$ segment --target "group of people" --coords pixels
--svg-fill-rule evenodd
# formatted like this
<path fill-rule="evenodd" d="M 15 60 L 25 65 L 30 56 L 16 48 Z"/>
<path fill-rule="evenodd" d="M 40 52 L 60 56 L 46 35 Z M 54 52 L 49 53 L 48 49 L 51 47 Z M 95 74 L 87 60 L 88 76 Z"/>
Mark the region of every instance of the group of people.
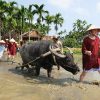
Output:
<path fill-rule="evenodd" d="M 0 59 L 3 55 L 3 52 L 6 51 L 7 53 L 7 59 L 12 59 L 10 60 L 14 59 L 15 56 L 17 51 L 17 45 L 16 41 L 12 38 L 13 39 L 8 40 L 10 39 L 5 39 L 5 41 L 3 40 L 0 41 L 0 56 L 1 54 Z"/>
<path fill-rule="evenodd" d="M 87 35 L 84 37 L 82 45 L 82 58 L 83 70 L 80 76 L 80 77 L 79 81 L 82 82 L 87 73 L 92 70 L 94 71 L 98 71 L 100 74 L 100 38 L 98 36 L 99 31 L 100 33 L 100 28 L 98 28 L 94 26 L 90 26 L 88 30 L 87 31 Z M 6 39 L 5 41 L 1 40 L 0 43 L 0 57 L 1 57 L 5 48 L 7 49 L 8 59 L 11 58 L 13 59 L 16 54 L 17 49 L 17 45 L 15 40 L 13 38 L 10 40 Z M 56 45 L 60 47 L 62 54 L 63 52 L 63 50 L 62 43 L 60 42 L 58 37 L 53 37 L 53 41 Z"/>

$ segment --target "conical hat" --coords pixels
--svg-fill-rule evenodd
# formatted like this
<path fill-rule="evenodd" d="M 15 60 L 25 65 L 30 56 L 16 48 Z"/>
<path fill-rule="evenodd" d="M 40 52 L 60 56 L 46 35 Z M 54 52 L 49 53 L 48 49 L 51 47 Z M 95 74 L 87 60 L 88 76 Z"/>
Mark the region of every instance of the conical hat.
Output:
<path fill-rule="evenodd" d="M 13 38 L 9 41 L 12 42 L 16 42 Z"/>
<path fill-rule="evenodd" d="M 0 40 L 0 43 L 5 43 L 5 41 L 4 40 Z"/>
<path fill-rule="evenodd" d="M 93 25 L 91 25 L 87 30 L 87 31 L 94 30 L 98 30 L 98 32 L 100 32 L 100 28 Z"/>
<path fill-rule="evenodd" d="M 6 41 L 10 40 L 8 39 L 7 37 Z"/>

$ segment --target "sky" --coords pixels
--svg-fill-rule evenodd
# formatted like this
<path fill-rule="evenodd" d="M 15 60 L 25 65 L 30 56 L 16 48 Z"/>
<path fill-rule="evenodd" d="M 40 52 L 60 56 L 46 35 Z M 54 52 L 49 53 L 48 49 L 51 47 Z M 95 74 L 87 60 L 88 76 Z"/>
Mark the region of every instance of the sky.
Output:
<path fill-rule="evenodd" d="M 40 4 L 38 5 L 44 4 L 44 6 L 45 4 L 44 9 L 49 11 L 50 13 L 50 15 L 54 15 L 58 13 L 62 13 L 61 14 L 64 19 L 64 22 L 62 27 L 60 28 L 59 26 L 59 31 L 62 30 L 66 29 L 67 33 L 68 32 L 73 29 L 73 23 L 75 23 L 77 19 L 79 19 L 83 21 L 84 20 L 86 20 L 88 24 L 92 24 L 98 27 L 100 27 L 100 0 L 4 0 L 8 2 L 12 1 L 16 1 L 18 4 L 19 5 L 25 5 L 23 6 L 28 7 L 28 5 L 33 4 Z M 53 35 L 51 34 L 55 34 L 55 32 L 53 29 L 50 34 Z"/>

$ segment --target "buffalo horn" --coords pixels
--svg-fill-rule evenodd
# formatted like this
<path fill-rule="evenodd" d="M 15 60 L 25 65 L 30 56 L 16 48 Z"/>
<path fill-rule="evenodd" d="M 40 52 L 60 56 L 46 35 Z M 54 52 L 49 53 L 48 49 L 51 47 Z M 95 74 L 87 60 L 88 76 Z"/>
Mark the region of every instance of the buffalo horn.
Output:
<path fill-rule="evenodd" d="M 67 48 L 72 55 L 73 53 L 73 52 L 68 46 Z"/>
<path fill-rule="evenodd" d="M 66 56 L 57 52 L 58 51 L 60 51 L 60 48 L 55 48 L 57 49 L 52 48 L 51 44 L 49 48 L 51 52 L 52 53 L 57 56 L 63 58 L 67 57 Z"/>

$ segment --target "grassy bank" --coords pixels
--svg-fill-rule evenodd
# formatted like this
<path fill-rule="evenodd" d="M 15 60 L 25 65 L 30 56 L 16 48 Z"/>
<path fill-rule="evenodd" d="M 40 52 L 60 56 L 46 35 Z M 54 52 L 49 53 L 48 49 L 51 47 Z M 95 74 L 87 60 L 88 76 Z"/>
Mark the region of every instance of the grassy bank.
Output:
<path fill-rule="evenodd" d="M 81 55 L 81 48 L 70 48 L 71 51 L 75 54 Z M 66 48 L 64 48 L 64 52 L 68 52 L 70 51 Z"/>

